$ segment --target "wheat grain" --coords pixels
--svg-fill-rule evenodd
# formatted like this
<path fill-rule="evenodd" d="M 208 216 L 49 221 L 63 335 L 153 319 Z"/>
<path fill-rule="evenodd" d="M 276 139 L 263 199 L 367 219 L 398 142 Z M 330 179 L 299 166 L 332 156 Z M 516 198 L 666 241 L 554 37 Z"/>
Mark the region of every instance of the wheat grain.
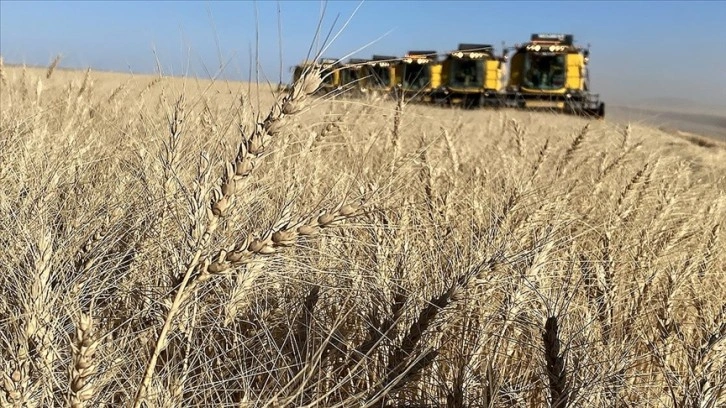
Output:
<path fill-rule="evenodd" d="M 88 315 L 81 313 L 77 325 L 75 342 L 73 346 L 73 354 L 70 376 L 70 387 L 69 406 L 72 408 L 84 408 L 93 397 L 96 390 L 93 378 L 96 368 L 96 363 L 94 357 L 98 344 L 98 340 L 95 335 L 93 318 Z"/>

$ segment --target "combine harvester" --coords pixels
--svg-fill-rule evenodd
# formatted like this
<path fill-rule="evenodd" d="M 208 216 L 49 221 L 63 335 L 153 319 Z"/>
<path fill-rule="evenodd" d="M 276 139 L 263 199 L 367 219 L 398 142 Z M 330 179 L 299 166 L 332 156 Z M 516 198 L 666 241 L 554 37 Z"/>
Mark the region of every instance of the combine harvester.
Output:
<path fill-rule="evenodd" d="M 503 105 L 505 98 L 503 78 L 505 71 L 504 57 L 495 57 L 493 46 L 486 44 L 459 44 L 458 49 L 448 53 L 442 64 L 441 82 L 442 86 L 435 92 L 435 99 L 447 105 L 460 105 L 466 108 L 477 107 L 498 107 Z"/>
<path fill-rule="evenodd" d="M 347 94 L 360 95 L 367 91 L 365 83 L 367 78 L 367 74 L 366 69 L 368 61 L 365 59 L 351 58 L 347 63 L 343 64 L 340 69 L 340 81 L 341 91 Z"/>
<path fill-rule="evenodd" d="M 590 93 L 588 69 L 589 50 L 575 46 L 571 34 L 532 34 L 530 42 L 514 47 L 515 52 L 506 68 L 508 48 L 504 50 L 502 56 L 496 56 L 492 45 L 482 44 L 459 44 L 458 49 L 447 53 L 441 62 L 436 51 L 409 51 L 404 58 L 375 55 L 370 59 L 352 59 L 345 64 L 331 59 L 321 59 L 316 62 L 307 62 L 295 67 L 293 77 L 296 82 L 306 70 L 313 68 L 321 69 L 322 84 L 316 93 L 326 95 L 333 93 L 348 93 L 354 96 L 388 94 L 395 98 L 402 97 L 408 101 L 472 107 L 509 107 L 517 109 L 543 109 L 558 112 L 603 118 L 605 114 L 605 103 L 599 100 L 599 95 Z"/>
<path fill-rule="evenodd" d="M 442 64 L 438 60 L 438 56 L 436 51 L 409 51 L 404 58 L 400 59 L 395 68 L 396 82 L 404 98 L 409 101 L 432 102 L 434 93 L 441 85 L 441 80 Z"/>
<path fill-rule="evenodd" d="M 318 62 L 310 61 L 306 61 L 301 64 L 294 67 L 293 78 L 294 81 L 298 81 L 304 73 L 316 68 L 321 69 L 321 75 L 322 82 L 315 94 L 320 94 L 325 95 L 338 90 L 342 87 L 342 71 L 343 65 L 334 59 L 321 58 Z"/>
<path fill-rule="evenodd" d="M 507 88 L 507 106 L 522 109 L 550 109 L 573 114 L 603 118 L 605 113 L 605 104 L 599 100 L 599 95 L 590 93 L 588 69 L 589 50 L 576 47 L 573 42 L 573 36 L 568 34 L 532 34 L 530 42 L 520 46 L 515 46 L 516 51 L 511 59 L 509 81 Z"/>
<path fill-rule="evenodd" d="M 365 79 L 363 84 L 365 91 L 374 96 L 381 95 L 391 95 L 396 85 L 396 66 L 401 58 L 390 56 L 374 55 L 365 68 Z"/>

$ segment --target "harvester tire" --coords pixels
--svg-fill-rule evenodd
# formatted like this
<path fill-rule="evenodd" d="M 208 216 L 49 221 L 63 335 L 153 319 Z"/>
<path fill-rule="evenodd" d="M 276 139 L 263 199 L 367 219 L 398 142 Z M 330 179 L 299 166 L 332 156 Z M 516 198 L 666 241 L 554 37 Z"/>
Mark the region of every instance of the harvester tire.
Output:
<path fill-rule="evenodd" d="M 601 102 L 598 107 L 597 111 L 597 115 L 598 119 L 604 119 L 605 115 L 605 103 L 603 102 Z"/>

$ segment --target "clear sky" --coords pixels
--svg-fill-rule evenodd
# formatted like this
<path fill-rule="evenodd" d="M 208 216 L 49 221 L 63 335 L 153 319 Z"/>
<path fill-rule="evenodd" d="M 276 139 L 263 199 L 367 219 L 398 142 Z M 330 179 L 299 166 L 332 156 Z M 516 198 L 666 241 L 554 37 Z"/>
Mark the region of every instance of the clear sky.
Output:
<path fill-rule="evenodd" d="M 61 66 L 142 73 L 155 71 L 156 54 L 166 74 L 190 74 L 208 76 L 206 69 L 212 74 L 224 63 L 226 77 L 246 79 L 254 60 L 255 44 L 259 41 L 261 78 L 277 82 L 280 78 L 280 54 L 282 50 L 283 81 L 288 81 L 290 67 L 305 57 L 311 44 L 324 6 L 323 31 L 327 32 L 335 22 L 336 31 L 352 16 L 350 22 L 325 53 L 326 57 L 340 58 L 384 36 L 354 56 L 364 58 L 375 54 L 400 55 L 410 49 L 430 49 L 444 52 L 455 48 L 461 42 L 494 44 L 499 49 L 503 40 L 509 45 L 526 41 L 533 32 L 573 33 L 578 44 L 591 44 L 591 86 L 608 100 L 618 103 L 647 98 L 688 98 L 726 107 L 726 2 L 722 1 L 565 1 L 561 2 L 421 1 L 273 1 L 244 2 L 240 1 L 55 1 L 49 2 L 0 0 L 0 51 L 6 62 L 45 65 L 58 53 L 64 56 Z M 278 22 L 281 26 L 282 39 L 278 34 Z"/>

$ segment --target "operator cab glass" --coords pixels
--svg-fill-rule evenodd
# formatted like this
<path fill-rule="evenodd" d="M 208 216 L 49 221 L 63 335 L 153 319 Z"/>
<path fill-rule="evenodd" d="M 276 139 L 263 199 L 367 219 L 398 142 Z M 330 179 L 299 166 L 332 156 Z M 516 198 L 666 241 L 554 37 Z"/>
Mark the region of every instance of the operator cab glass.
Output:
<path fill-rule="evenodd" d="M 430 85 L 430 67 L 426 64 L 409 63 L 405 65 L 403 76 L 403 86 L 408 89 L 417 90 L 425 88 Z"/>
<path fill-rule="evenodd" d="M 387 87 L 391 85 L 391 78 L 390 71 L 389 67 L 381 66 L 372 66 L 371 69 L 371 75 L 374 82 L 376 86 Z"/>
<path fill-rule="evenodd" d="M 460 59 L 453 59 L 451 62 L 450 76 L 451 78 L 450 82 L 452 87 L 475 87 L 479 88 L 484 86 L 484 60 Z"/>
<path fill-rule="evenodd" d="M 321 76 L 323 84 L 331 85 L 335 85 L 335 79 L 334 70 L 331 68 L 327 68 L 321 71 Z"/>
<path fill-rule="evenodd" d="M 350 69 L 345 70 L 345 76 L 344 81 L 345 83 L 349 83 L 358 82 L 360 79 L 360 74 L 359 69 L 352 68 Z"/>
<path fill-rule="evenodd" d="M 566 74 L 566 58 L 565 54 L 543 54 L 530 52 L 525 55 L 524 66 L 524 76 L 522 84 L 525 88 L 543 90 L 553 90 L 565 88 Z"/>

